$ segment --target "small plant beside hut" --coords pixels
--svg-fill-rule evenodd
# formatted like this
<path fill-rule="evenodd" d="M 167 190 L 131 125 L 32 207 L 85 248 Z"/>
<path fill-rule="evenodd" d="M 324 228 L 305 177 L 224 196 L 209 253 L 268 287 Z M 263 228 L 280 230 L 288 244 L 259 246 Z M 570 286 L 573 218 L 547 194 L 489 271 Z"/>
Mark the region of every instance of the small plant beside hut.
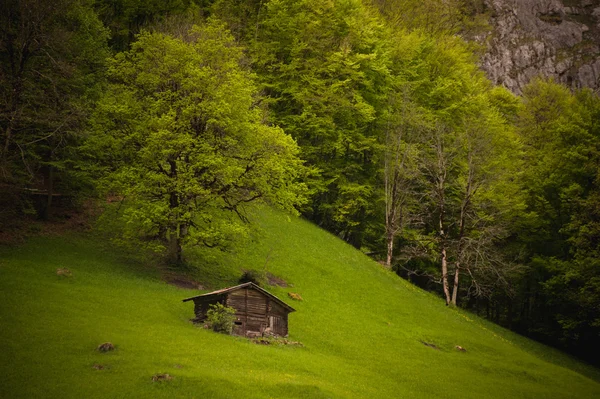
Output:
<path fill-rule="evenodd" d="M 206 316 L 206 325 L 214 331 L 217 332 L 230 335 L 233 331 L 234 323 L 236 319 L 235 313 L 236 313 L 235 309 L 227 306 L 220 303 L 210 304 Z"/>

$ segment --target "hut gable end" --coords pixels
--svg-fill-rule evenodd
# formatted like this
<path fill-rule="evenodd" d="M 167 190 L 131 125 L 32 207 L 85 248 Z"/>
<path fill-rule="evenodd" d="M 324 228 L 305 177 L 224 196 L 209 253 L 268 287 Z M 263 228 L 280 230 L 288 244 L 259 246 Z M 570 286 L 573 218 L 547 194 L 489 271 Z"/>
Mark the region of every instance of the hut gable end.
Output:
<path fill-rule="evenodd" d="M 253 283 L 249 282 L 240 285 L 185 299 L 182 302 L 193 301 L 195 305 L 194 310 L 196 315 L 195 322 L 203 322 L 206 318 L 206 314 L 211 304 L 220 303 L 236 309 L 236 319 L 233 334 L 250 337 L 271 334 L 282 336 L 288 336 L 288 314 L 295 310 L 277 297 Z"/>

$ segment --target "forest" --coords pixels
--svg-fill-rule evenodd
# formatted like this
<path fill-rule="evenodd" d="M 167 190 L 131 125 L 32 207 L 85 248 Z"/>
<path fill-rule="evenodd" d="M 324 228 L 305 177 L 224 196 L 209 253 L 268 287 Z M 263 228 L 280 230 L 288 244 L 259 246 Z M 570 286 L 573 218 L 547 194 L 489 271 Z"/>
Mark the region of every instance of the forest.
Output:
<path fill-rule="evenodd" d="M 489 82 L 477 64 L 484 44 L 474 39 L 488 32 L 486 8 L 478 0 L 204 0 L 2 0 L 0 7 L 0 233 L 14 234 L 31 218 L 47 220 L 63 217 L 65 202 L 78 209 L 91 201 L 104 210 L 97 225 L 111 230 L 119 244 L 156 252 L 171 264 L 186 264 L 186 249 L 196 245 L 225 250 L 252 229 L 244 211 L 250 203 L 263 202 L 300 215 L 367 254 L 402 277 L 443 297 L 447 305 L 462 307 L 521 334 L 562 349 L 596 364 L 591 350 L 600 336 L 600 97 L 589 89 L 573 90 L 541 77 L 530 82 L 519 96 Z"/>

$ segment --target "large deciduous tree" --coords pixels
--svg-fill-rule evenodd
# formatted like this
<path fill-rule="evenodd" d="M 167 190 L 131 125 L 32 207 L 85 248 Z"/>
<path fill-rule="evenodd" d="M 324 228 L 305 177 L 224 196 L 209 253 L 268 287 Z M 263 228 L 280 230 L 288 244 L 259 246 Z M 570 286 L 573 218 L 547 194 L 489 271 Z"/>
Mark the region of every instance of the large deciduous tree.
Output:
<path fill-rule="evenodd" d="M 297 157 L 298 149 L 295 142 L 279 128 L 262 124 L 264 111 L 256 106 L 257 98 L 251 74 L 242 67 L 242 50 L 219 22 L 212 21 L 201 27 L 195 26 L 183 39 L 159 33 L 142 33 L 129 51 L 116 56 L 109 65 L 110 84 L 99 106 L 95 121 L 96 128 L 88 144 L 88 151 L 103 155 L 107 173 L 103 181 L 105 188 L 124 198 L 118 216 L 126 223 L 123 232 L 125 239 L 145 239 L 160 249 L 167 249 L 171 262 L 183 262 L 182 248 L 184 244 L 222 246 L 231 233 L 243 229 L 243 205 L 256 200 L 263 200 L 290 210 L 302 200 L 303 184 L 296 182 L 304 167 Z"/>

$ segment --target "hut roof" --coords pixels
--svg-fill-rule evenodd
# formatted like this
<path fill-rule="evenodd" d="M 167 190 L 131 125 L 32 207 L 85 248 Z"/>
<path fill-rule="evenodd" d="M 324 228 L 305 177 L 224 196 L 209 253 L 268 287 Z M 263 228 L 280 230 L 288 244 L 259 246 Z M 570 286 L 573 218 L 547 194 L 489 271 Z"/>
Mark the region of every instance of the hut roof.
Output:
<path fill-rule="evenodd" d="M 189 301 L 198 298 L 204 298 L 208 299 L 212 297 L 217 296 L 234 291 L 244 288 L 251 288 L 256 290 L 260 292 L 273 299 L 285 308 L 291 312 L 295 312 L 295 309 L 288 305 L 280 299 L 252 282 L 248 282 L 235 286 L 218 290 L 208 293 L 184 299 L 183 302 Z"/>

